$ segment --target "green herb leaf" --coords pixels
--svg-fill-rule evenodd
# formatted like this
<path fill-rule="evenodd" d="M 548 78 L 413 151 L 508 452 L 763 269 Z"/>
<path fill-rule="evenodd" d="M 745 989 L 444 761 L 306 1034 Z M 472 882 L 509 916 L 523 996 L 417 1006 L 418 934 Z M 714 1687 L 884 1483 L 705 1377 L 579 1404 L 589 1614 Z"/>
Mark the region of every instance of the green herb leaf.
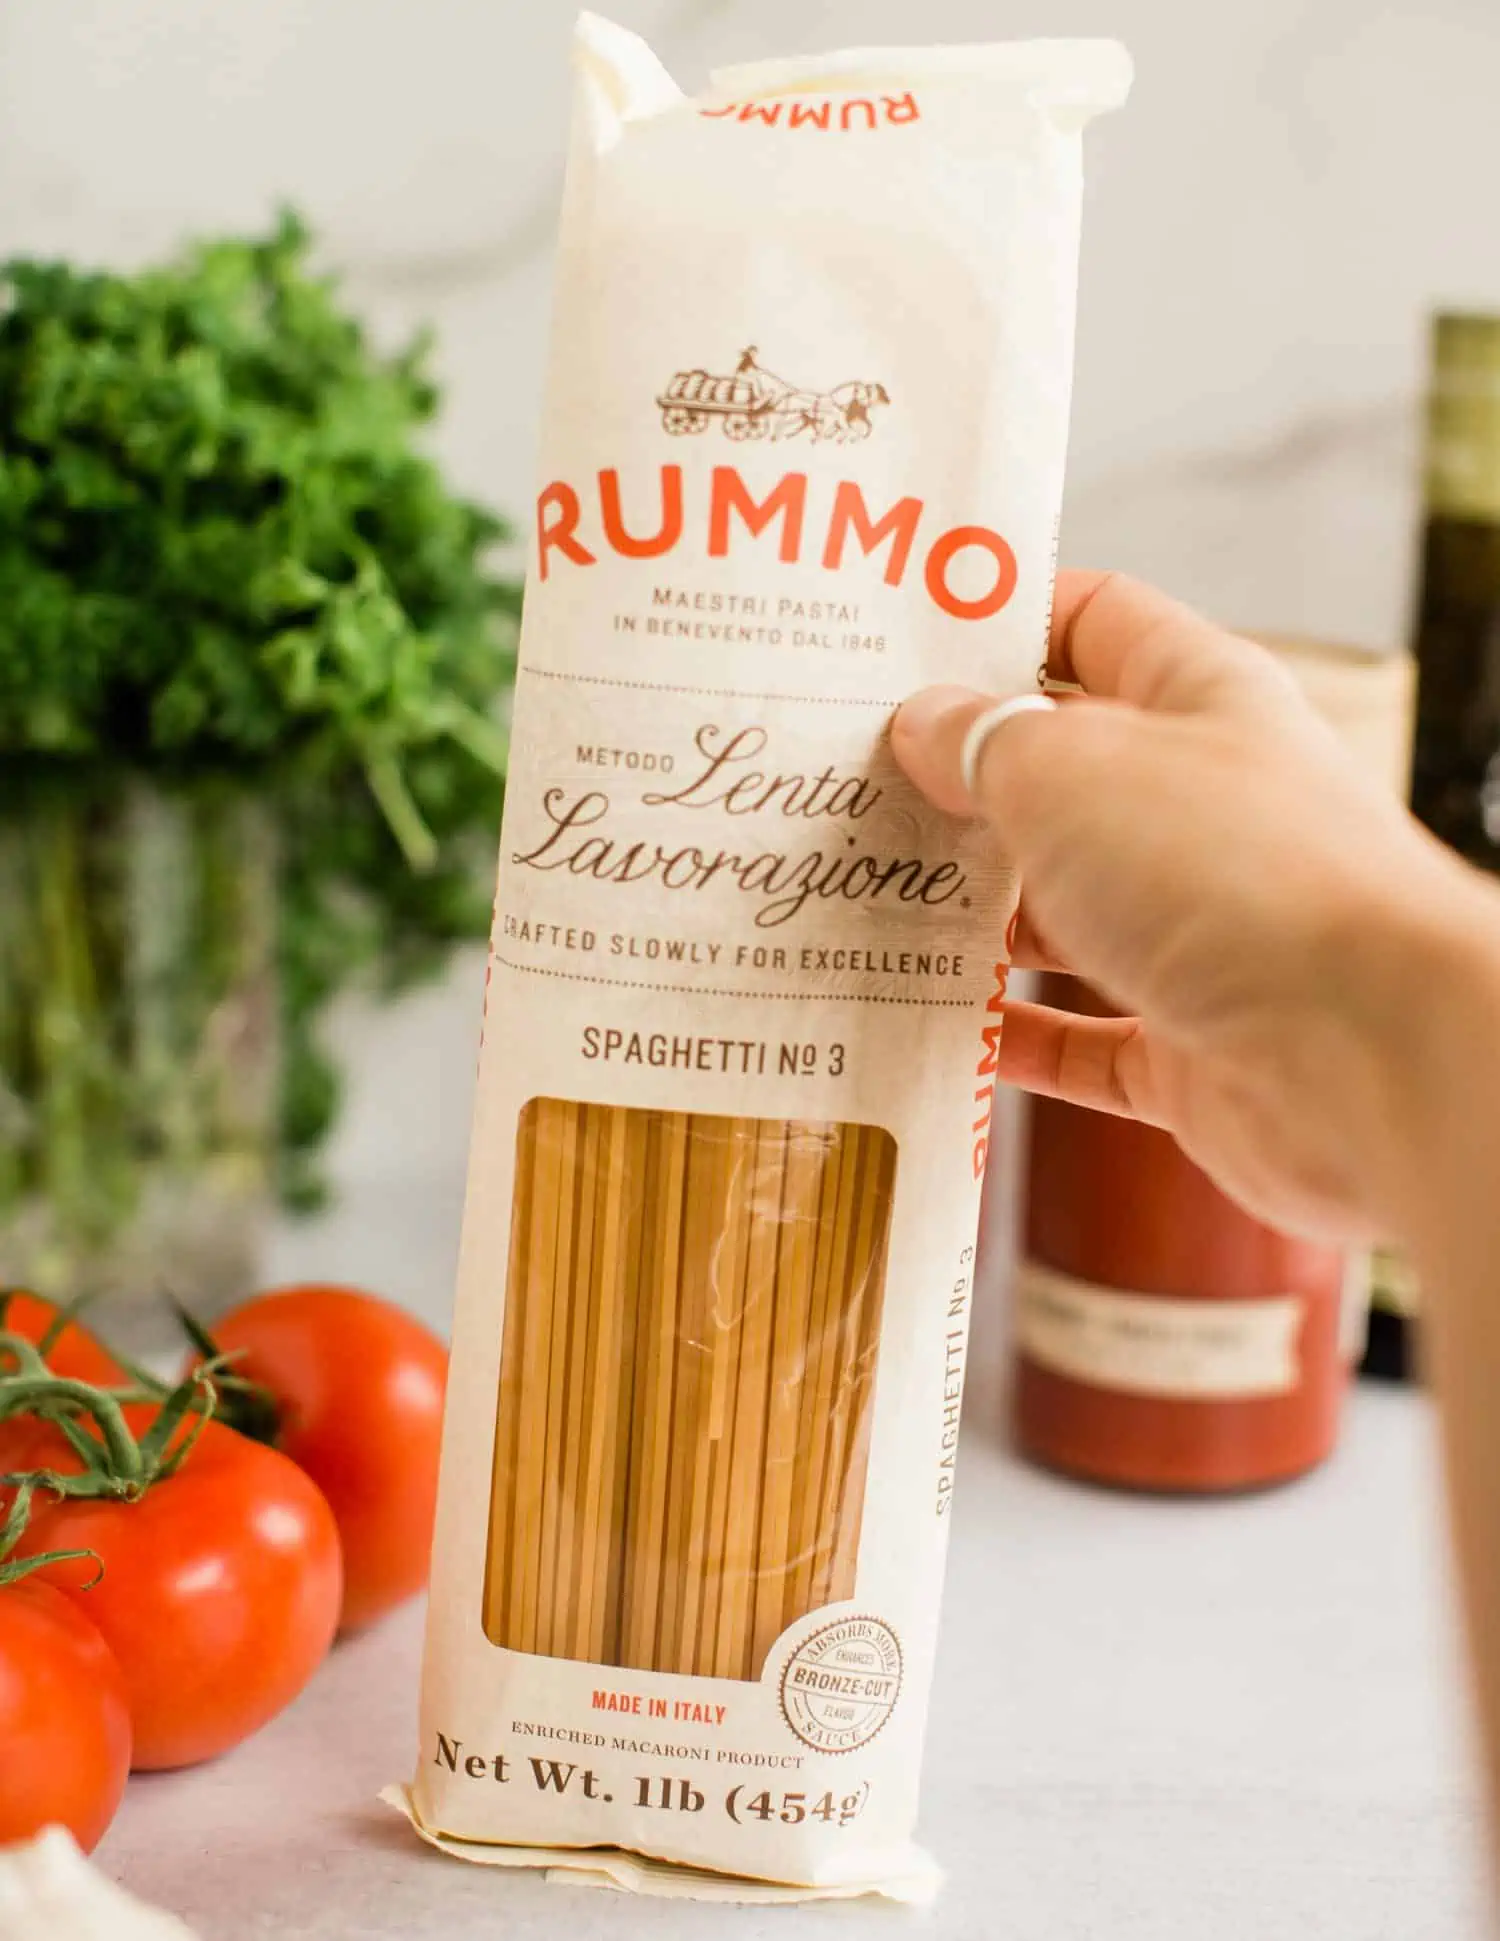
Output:
<path fill-rule="evenodd" d="M 519 590 L 491 565 L 502 523 L 449 489 L 422 444 L 438 402 L 422 341 L 390 356 L 374 349 L 328 279 L 312 272 L 307 228 L 289 213 L 267 237 L 200 243 L 169 263 L 128 276 L 18 259 L 0 271 L 0 815 L 34 788 L 119 767 L 165 780 L 206 772 L 242 777 L 275 803 L 280 832 L 284 1187 L 293 1204 L 319 1197 L 311 1158 L 337 1111 L 337 1079 L 317 1046 L 317 1020 L 336 993 L 370 971 L 393 990 L 439 967 L 456 942 L 485 935 L 506 756 L 504 702 L 514 672 Z"/>

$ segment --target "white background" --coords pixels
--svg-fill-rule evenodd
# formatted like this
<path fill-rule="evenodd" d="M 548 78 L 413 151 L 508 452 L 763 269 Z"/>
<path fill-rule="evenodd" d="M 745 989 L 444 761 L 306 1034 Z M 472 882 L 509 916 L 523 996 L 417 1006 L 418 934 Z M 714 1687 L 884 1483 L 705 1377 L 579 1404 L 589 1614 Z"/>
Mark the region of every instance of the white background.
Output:
<path fill-rule="evenodd" d="M 647 32 L 684 82 L 700 82 L 711 63 L 860 42 L 1108 32 L 1127 40 L 1139 65 L 1132 104 L 1091 134 L 1078 378 L 1064 556 L 1147 572 L 1237 624 L 1393 644 L 1406 630 L 1425 313 L 1436 301 L 1500 305 L 1500 7 L 1492 0 L 788 0 L 613 0 L 617 17 Z M 354 299 L 385 337 L 433 322 L 450 400 L 439 443 L 463 487 L 519 514 L 528 496 L 567 86 L 568 0 L 0 0 L 0 246 L 129 263 L 166 249 L 185 231 L 256 225 L 287 195 L 313 218 Z M 447 988 L 382 1021 L 377 1041 L 353 1013 L 339 1027 L 359 1055 L 337 1165 L 352 1183 L 410 1194 L 423 1216 L 406 1257 L 359 1258 L 357 1221 L 288 1239 L 276 1264 L 372 1273 L 400 1293 L 447 1271 L 458 1204 L 477 1010 L 476 959 L 466 958 Z"/>

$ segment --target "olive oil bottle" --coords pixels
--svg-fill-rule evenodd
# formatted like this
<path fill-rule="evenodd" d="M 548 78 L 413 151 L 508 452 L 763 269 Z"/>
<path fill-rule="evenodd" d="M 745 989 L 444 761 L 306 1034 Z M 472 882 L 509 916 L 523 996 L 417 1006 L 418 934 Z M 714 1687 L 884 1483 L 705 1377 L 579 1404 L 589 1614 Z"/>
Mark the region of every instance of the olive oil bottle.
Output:
<path fill-rule="evenodd" d="M 1442 314 L 1433 321 L 1425 461 L 1425 508 L 1415 642 L 1418 684 L 1411 794 L 1412 809 L 1431 831 L 1476 866 L 1500 873 L 1500 315 Z M 1417 1371 L 1418 1292 L 1408 1263 L 1395 1254 L 1381 1254 L 1375 1263 L 1366 1373 L 1407 1379 Z"/>
<path fill-rule="evenodd" d="M 1434 322 L 1425 473 L 1425 517 L 1417 623 L 1418 699 L 1412 782 L 1412 808 L 1428 828 L 1469 860 L 1487 869 L 1500 871 L 1500 316 L 1442 315 Z"/>

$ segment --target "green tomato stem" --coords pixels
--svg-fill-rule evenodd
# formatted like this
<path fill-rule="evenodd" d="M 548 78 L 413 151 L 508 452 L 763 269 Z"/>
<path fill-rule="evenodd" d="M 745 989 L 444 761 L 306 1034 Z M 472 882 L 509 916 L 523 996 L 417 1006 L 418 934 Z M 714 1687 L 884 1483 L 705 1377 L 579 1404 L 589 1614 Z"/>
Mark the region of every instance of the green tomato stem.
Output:
<path fill-rule="evenodd" d="M 140 1445 L 128 1427 L 119 1403 L 109 1391 L 82 1382 L 47 1373 L 44 1364 L 42 1375 L 26 1372 L 0 1377 L 0 1422 L 24 1414 L 46 1414 L 65 1407 L 88 1414 L 97 1426 L 110 1477 L 128 1489 L 141 1487 L 145 1474 Z M 0 1337 L 0 1348 L 9 1346 L 20 1337 Z"/>

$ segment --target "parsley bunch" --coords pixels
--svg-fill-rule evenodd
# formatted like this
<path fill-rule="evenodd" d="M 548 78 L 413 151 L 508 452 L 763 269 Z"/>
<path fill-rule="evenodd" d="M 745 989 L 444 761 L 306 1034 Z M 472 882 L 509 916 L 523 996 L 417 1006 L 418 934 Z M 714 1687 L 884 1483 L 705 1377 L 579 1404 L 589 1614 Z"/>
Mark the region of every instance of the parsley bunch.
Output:
<path fill-rule="evenodd" d="M 364 972 L 393 987 L 439 965 L 455 942 L 485 933 L 506 757 L 500 710 L 512 677 L 519 592 L 488 565 L 500 522 L 449 491 L 418 441 L 438 402 L 421 341 L 394 357 L 376 353 L 328 280 L 309 272 L 307 230 L 290 214 L 264 239 L 208 242 L 136 275 L 89 273 L 61 264 L 15 261 L 0 268 L 0 820 L 35 794 L 120 771 L 169 787 L 238 779 L 270 804 L 279 836 L 283 1187 L 295 1204 L 317 1198 L 315 1153 L 336 1112 L 337 1077 L 317 1047 L 317 1019 L 330 998 Z"/>

